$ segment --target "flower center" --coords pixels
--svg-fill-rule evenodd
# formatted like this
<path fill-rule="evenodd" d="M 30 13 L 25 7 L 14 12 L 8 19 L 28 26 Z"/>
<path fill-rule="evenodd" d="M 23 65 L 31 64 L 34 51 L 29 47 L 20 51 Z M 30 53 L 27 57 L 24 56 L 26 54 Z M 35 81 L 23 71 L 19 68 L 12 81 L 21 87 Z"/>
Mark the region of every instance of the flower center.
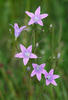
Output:
<path fill-rule="evenodd" d="M 25 52 L 25 56 L 28 57 L 30 56 L 30 53 L 29 52 Z"/>
<path fill-rule="evenodd" d="M 48 74 L 47 78 L 50 82 L 52 79 L 53 78 L 49 75 Z"/>
<path fill-rule="evenodd" d="M 36 16 L 34 18 L 35 23 L 36 22 L 40 19 Z"/>
<path fill-rule="evenodd" d="M 39 65 L 37 65 L 36 70 L 39 71 L 40 69 Z"/>

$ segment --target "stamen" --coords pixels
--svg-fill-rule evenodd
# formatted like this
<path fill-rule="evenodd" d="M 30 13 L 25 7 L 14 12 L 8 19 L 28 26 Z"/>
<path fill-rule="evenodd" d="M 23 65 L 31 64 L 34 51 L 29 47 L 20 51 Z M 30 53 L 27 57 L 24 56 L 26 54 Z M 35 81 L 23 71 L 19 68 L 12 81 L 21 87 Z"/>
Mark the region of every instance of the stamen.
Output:
<path fill-rule="evenodd" d="M 50 82 L 52 79 L 53 78 L 49 75 L 48 74 L 47 78 Z"/>
<path fill-rule="evenodd" d="M 25 56 L 29 57 L 30 55 L 30 53 L 29 52 L 25 52 Z"/>
<path fill-rule="evenodd" d="M 35 23 L 36 22 L 40 19 L 36 16 L 34 18 Z"/>
<path fill-rule="evenodd" d="M 37 65 L 36 70 L 39 71 L 40 69 L 39 65 Z"/>

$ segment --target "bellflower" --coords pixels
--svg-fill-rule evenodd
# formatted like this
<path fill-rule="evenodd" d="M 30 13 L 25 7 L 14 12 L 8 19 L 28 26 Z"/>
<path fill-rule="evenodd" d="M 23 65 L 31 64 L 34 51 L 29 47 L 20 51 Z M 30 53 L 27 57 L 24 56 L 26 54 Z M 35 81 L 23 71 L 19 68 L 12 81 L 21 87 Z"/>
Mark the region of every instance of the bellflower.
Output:
<path fill-rule="evenodd" d="M 45 74 L 46 70 L 44 69 L 45 65 L 46 64 L 40 64 L 42 65 L 35 64 L 33 63 L 32 65 L 34 69 L 31 74 L 31 78 L 32 77 L 35 75 L 36 75 L 38 80 L 40 81 L 41 79 L 41 74 Z"/>
<path fill-rule="evenodd" d="M 31 45 L 26 49 L 21 43 L 20 46 L 21 52 L 16 54 L 15 57 L 18 58 L 23 58 L 23 62 L 25 66 L 28 62 L 29 60 L 29 58 L 34 58 L 34 59 L 38 57 L 36 55 L 32 53 L 32 45 Z"/>
<path fill-rule="evenodd" d="M 56 78 L 59 78 L 59 75 L 53 75 L 54 70 L 52 68 L 49 73 L 45 72 L 46 85 L 49 85 L 50 83 L 56 86 L 57 86 L 57 83 L 55 81 Z"/>
<path fill-rule="evenodd" d="M 48 15 L 49 14 L 40 14 L 40 5 L 36 10 L 34 14 L 30 12 L 26 11 L 25 13 L 31 18 L 28 24 L 29 25 L 36 23 L 34 24 L 40 24 L 42 27 L 43 25 L 42 19 L 46 18 Z"/>
<path fill-rule="evenodd" d="M 14 25 L 14 30 L 15 38 L 17 39 L 22 31 L 27 27 L 25 26 L 23 26 L 19 28 L 18 24 L 16 22 Z"/>

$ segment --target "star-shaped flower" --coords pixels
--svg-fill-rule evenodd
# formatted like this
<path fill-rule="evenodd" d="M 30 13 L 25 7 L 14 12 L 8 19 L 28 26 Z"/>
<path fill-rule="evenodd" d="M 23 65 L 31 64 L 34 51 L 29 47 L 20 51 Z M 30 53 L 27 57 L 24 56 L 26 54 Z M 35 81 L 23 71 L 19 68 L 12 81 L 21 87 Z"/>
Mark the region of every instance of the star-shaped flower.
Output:
<path fill-rule="evenodd" d="M 21 52 L 16 54 L 15 57 L 18 58 L 23 58 L 23 62 L 25 66 L 28 62 L 29 60 L 29 58 L 34 58 L 34 59 L 38 57 L 36 55 L 32 53 L 32 45 L 31 45 L 26 49 L 21 43 L 20 46 Z"/>
<path fill-rule="evenodd" d="M 47 14 L 40 14 L 40 6 L 36 9 L 35 14 L 32 13 L 27 11 L 25 12 L 30 18 L 31 16 L 31 19 L 28 24 L 29 25 L 36 23 L 36 24 L 40 24 L 42 27 L 43 25 L 42 19 L 47 17 L 49 15 Z"/>
<path fill-rule="evenodd" d="M 56 78 L 59 78 L 59 75 L 53 75 L 54 70 L 52 68 L 49 73 L 45 72 L 46 85 L 49 85 L 50 83 L 56 86 L 57 86 L 57 83 L 55 81 Z"/>
<path fill-rule="evenodd" d="M 34 69 L 31 74 L 31 78 L 32 77 L 35 75 L 36 75 L 38 80 L 40 81 L 41 79 L 41 74 L 45 74 L 46 70 L 44 69 L 45 65 L 46 64 L 40 64 L 42 65 L 35 64 L 33 63 L 32 65 Z"/>
<path fill-rule="evenodd" d="M 14 25 L 14 29 L 15 39 L 17 39 L 22 31 L 27 27 L 25 26 L 23 26 L 19 28 L 18 24 L 16 22 Z"/>

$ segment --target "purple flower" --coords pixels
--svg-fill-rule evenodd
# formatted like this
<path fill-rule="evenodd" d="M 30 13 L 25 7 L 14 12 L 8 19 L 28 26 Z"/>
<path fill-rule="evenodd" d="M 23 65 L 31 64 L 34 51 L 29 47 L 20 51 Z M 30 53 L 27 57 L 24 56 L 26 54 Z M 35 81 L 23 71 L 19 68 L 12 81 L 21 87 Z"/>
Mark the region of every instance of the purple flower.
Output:
<path fill-rule="evenodd" d="M 47 72 L 45 73 L 46 85 L 49 85 L 50 83 L 56 86 L 57 86 L 57 83 L 55 81 L 56 78 L 59 78 L 59 75 L 53 75 L 54 70 L 52 68 L 48 74 Z"/>
<path fill-rule="evenodd" d="M 15 38 L 17 39 L 22 31 L 27 27 L 25 26 L 23 26 L 19 28 L 18 24 L 16 22 L 14 25 L 14 30 Z"/>
<path fill-rule="evenodd" d="M 34 58 L 34 59 L 38 57 L 36 55 L 32 53 L 32 45 L 31 45 L 26 49 L 21 43 L 20 46 L 21 52 L 16 54 L 15 57 L 18 58 L 23 58 L 23 62 L 25 66 L 28 62 L 29 60 L 29 58 Z"/>
<path fill-rule="evenodd" d="M 46 64 L 40 64 L 42 65 L 35 64 L 33 63 L 32 65 L 34 69 L 31 74 L 31 78 L 32 77 L 35 75 L 36 75 L 38 80 L 40 81 L 41 79 L 41 74 L 45 74 L 46 70 L 44 69 L 45 65 Z"/>
<path fill-rule="evenodd" d="M 47 14 L 40 14 L 40 5 L 35 12 L 35 14 L 32 13 L 27 11 L 25 13 L 30 17 L 31 17 L 30 21 L 29 21 L 28 25 L 35 24 L 33 23 L 40 24 L 42 27 L 43 25 L 42 19 L 47 17 L 49 15 Z"/>

